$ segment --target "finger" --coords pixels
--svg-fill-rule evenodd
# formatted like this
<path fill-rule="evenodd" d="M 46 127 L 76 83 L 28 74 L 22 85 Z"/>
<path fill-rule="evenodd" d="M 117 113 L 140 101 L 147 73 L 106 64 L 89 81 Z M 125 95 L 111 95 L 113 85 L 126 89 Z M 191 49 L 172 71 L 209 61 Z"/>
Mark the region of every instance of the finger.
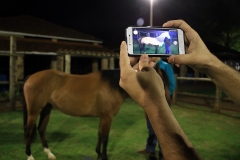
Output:
<path fill-rule="evenodd" d="M 181 20 L 171 20 L 163 24 L 163 27 L 174 27 L 183 29 L 185 32 L 188 31 L 192 29 L 185 21 Z"/>
<path fill-rule="evenodd" d="M 138 63 L 134 65 L 133 68 L 135 70 L 139 71 L 139 63 Z"/>
<path fill-rule="evenodd" d="M 143 67 L 148 67 L 149 65 L 149 58 L 147 54 L 142 54 L 139 61 L 139 70 L 142 70 Z"/>
<path fill-rule="evenodd" d="M 135 65 L 138 61 L 139 57 L 129 57 L 130 61 L 131 66 L 132 65 Z"/>
<path fill-rule="evenodd" d="M 178 67 L 183 64 L 189 64 L 191 62 L 191 58 L 193 58 L 189 55 L 191 54 L 185 54 L 183 55 L 173 55 L 168 58 L 168 62 L 174 64 L 176 64 L 177 68 Z"/>
<path fill-rule="evenodd" d="M 150 62 L 149 67 L 153 68 L 155 65 L 155 63 L 154 62 Z"/>
<path fill-rule="evenodd" d="M 184 33 L 186 36 L 189 42 L 190 41 L 195 37 L 196 37 L 196 33 L 197 35 L 196 31 L 191 28 L 185 21 L 181 20 L 173 20 L 169 21 L 163 24 L 163 27 L 172 27 L 181 28 L 184 32 Z"/>
<path fill-rule="evenodd" d="M 131 68 L 130 63 L 130 62 L 127 52 L 127 46 L 125 41 L 122 41 L 120 48 L 120 59 L 119 66 L 120 64 L 120 69 L 123 71 L 127 69 L 130 69 Z"/>

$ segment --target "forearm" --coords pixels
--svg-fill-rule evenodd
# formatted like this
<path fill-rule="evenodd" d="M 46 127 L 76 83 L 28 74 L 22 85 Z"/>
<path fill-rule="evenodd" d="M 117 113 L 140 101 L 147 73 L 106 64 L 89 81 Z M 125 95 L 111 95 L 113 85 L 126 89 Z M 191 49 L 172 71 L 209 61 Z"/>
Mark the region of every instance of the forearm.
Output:
<path fill-rule="evenodd" d="M 165 158 L 167 160 L 190 160 L 188 159 L 195 160 L 200 160 L 200 158 L 196 152 L 195 151 L 192 145 L 178 123 L 173 114 L 171 110 L 168 106 L 167 102 L 165 99 L 160 101 L 162 102 L 152 104 L 148 104 L 149 106 L 148 107 L 144 107 L 150 121 L 156 134 L 162 150 Z"/>
<path fill-rule="evenodd" d="M 205 72 L 205 74 L 209 76 L 215 84 L 223 90 L 237 105 L 240 105 L 240 98 L 239 94 L 240 90 L 240 73 L 237 71 L 228 66 L 219 60 L 220 59 L 215 58 L 214 61 L 214 63 L 211 63 L 208 67 L 208 68 Z"/>

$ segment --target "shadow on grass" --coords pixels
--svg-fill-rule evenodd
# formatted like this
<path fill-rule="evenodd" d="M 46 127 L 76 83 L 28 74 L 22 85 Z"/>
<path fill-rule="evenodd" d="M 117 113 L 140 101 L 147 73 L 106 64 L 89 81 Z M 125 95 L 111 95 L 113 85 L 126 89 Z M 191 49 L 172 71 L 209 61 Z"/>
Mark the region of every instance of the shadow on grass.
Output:
<path fill-rule="evenodd" d="M 164 160 L 164 158 L 163 157 L 159 158 L 160 157 L 155 155 L 157 154 L 148 154 L 150 155 L 145 155 L 146 160 Z"/>
<path fill-rule="evenodd" d="M 1 145 L 12 144 L 18 144 L 20 143 L 24 144 L 24 137 L 22 132 L 22 134 L 20 133 L 9 132 L 0 130 L 0 147 Z"/>
<path fill-rule="evenodd" d="M 61 131 L 63 132 L 57 131 L 53 131 L 55 132 L 48 132 L 47 135 L 48 133 L 47 139 L 49 139 L 49 141 L 54 142 L 60 142 L 65 141 L 65 140 L 70 138 L 71 136 L 72 135 L 68 132 Z"/>
<path fill-rule="evenodd" d="M 134 119 L 135 118 L 129 118 L 131 115 L 131 113 L 128 113 L 119 115 L 118 116 L 114 121 L 112 127 L 110 131 L 112 136 L 108 138 L 113 139 L 111 137 L 115 137 L 113 143 L 112 142 L 111 147 L 108 148 L 108 151 L 112 151 L 116 149 L 117 144 L 121 141 L 122 138 L 128 130 L 132 128 L 133 124 L 134 126 L 136 122 L 142 119 L 143 119 L 143 117 L 139 117 Z"/>
<path fill-rule="evenodd" d="M 240 115 L 239 114 L 237 115 L 231 115 L 228 113 L 224 113 L 220 112 L 219 114 L 220 114 L 224 116 L 233 118 L 240 119 Z"/>
<path fill-rule="evenodd" d="M 239 160 L 240 154 L 239 149 L 240 145 L 237 143 L 238 144 L 228 145 L 228 148 L 217 149 L 213 148 L 209 150 L 203 149 L 199 149 L 199 151 L 203 154 L 201 155 L 205 155 L 205 159 L 215 159 L 215 157 L 218 157 L 218 159 L 225 160 Z"/>
<path fill-rule="evenodd" d="M 224 116 L 233 118 L 238 119 L 240 119 L 239 112 L 237 111 L 231 111 L 222 109 L 220 112 L 221 113 L 214 112 L 213 108 L 206 106 L 197 106 L 190 104 L 192 105 L 188 104 L 178 103 L 176 105 L 179 107 L 187 109 L 199 111 L 203 112 L 207 112 L 215 114 L 219 114 Z"/>
<path fill-rule="evenodd" d="M 71 160 L 69 159 L 74 160 L 72 159 L 81 160 L 96 160 L 97 158 L 96 157 L 94 158 L 89 156 L 83 155 L 63 155 L 58 157 L 61 157 L 61 159 L 67 159 Z"/>

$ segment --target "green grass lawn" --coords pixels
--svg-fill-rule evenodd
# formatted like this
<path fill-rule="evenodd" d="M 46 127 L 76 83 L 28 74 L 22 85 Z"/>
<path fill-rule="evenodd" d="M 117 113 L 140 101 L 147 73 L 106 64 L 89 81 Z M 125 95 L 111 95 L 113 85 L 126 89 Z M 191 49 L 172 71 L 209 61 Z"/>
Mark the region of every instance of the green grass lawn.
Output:
<path fill-rule="evenodd" d="M 183 129 L 201 156 L 205 160 L 235 160 L 240 159 L 240 113 L 238 112 L 223 111 L 219 114 L 212 113 L 210 109 L 206 107 L 183 103 L 179 103 L 171 107 L 173 112 Z M 87 160 L 96 159 L 95 147 L 97 139 L 98 118 L 74 117 L 67 116 L 56 110 L 53 110 L 51 115 L 50 122 L 47 129 L 47 137 L 50 148 L 57 158 L 61 160 Z M 114 119 L 111 130 L 109 139 L 108 150 L 109 160 L 145 160 L 149 158 L 147 156 L 137 154 L 137 150 L 144 149 L 147 135 L 147 129 L 143 110 L 135 102 L 128 98 L 123 105 L 119 113 Z M 25 152 L 25 146 L 23 140 L 22 111 L 16 111 L 14 112 L 10 112 L 0 113 L 0 160 L 22 160 L 27 159 Z M 32 146 L 32 153 L 36 160 L 45 160 L 48 158 L 43 151 L 39 137 L 36 142 Z"/>

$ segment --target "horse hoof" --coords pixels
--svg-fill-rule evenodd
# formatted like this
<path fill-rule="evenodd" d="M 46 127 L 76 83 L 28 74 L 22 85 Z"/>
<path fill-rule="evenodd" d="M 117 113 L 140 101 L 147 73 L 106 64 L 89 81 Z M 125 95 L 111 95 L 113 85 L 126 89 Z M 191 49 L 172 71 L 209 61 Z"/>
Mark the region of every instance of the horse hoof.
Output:
<path fill-rule="evenodd" d="M 56 159 L 55 155 L 51 153 L 53 152 L 49 151 L 51 150 L 47 148 L 44 148 L 44 152 L 48 155 L 48 159 L 53 159 L 51 160 Z"/>
<path fill-rule="evenodd" d="M 56 159 L 55 155 L 51 154 L 53 155 L 49 155 L 48 158 L 49 159 L 53 160 Z"/>
<path fill-rule="evenodd" d="M 29 158 L 26 160 L 34 160 L 33 156 L 31 155 L 27 157 Z"/>

